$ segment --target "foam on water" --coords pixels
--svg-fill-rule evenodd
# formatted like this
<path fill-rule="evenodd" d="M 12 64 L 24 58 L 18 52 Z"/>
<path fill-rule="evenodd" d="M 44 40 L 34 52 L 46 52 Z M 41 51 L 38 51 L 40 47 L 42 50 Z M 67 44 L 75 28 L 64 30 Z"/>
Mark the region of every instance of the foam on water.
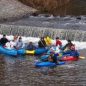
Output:
<path fill-rule="evenodd" d="M 34 42 L 32 43 L 37 44 L 40 39 L 41 38 L 31 37 L 26 37 L 22 36 L 22 39 L 24 43 Z M 86 49 L 86 42 L 73 41 L 73 42 L 76 46 L 76 49 L 80 50 L 81 49 Z M 11 36 L 5 36 L 9 39 L 7 40 L 13 40 L 14 36 L 10 35 Z M 62 40 L 63 47 L 66 43 L 68 42 L 66 40 Z M 52 45 L 55 45 L 55 40 L 52 40 Z M 0 35 L 0 38 L 2 38 L 2 35 Z"/>

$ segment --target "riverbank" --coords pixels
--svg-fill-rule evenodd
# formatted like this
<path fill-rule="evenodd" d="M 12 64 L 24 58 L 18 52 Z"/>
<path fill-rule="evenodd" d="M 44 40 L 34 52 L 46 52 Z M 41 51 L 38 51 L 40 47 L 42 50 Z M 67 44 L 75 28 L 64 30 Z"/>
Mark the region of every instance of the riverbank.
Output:
<path fill-rule="evenodd" d="M 17 20 L 27 15 L 29 15 L 37 11 L 36 9 L 30 7 L 23 4 L 17 0 L 0 0 L 0 21 L 1 21 L 5 22 L 3 21 L 7 22 L 5 21 Z"/>
<path fill-rule="evenodd" d="M 64 16 L 67 15 L 77 15 L 75 16 L 80 15 L 86 15 L 86 8 L 85 4 L 86 6 L 86 1 L 84 0 L 52 0 L 54 1 L 50 0 L 45 0 L 47 1 L 43 0 L 34 0 L 36 1 L 32 0 L 18 0 L 25 4 L 29 6 L 33 7 L 39 10 L 40 11 L 42 12 L 40 13 L 50 13 L 51 14 Z"/>

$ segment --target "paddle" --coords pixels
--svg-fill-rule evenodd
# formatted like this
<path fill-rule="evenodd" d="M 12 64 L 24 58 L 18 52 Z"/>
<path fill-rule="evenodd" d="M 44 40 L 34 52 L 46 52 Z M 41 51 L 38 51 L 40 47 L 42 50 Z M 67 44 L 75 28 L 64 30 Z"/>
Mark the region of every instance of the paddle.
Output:
<path fill-rule="evenodd" d="M 86 59 L 86 57 L 83 56 L 79 56 L 80 59 Z"/>

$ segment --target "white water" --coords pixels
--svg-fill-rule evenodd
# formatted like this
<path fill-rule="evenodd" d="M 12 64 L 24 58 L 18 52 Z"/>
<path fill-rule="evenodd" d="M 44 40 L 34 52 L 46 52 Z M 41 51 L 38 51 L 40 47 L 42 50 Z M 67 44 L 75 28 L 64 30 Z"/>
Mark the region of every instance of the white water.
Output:
<path fill-rule="evenodd" d="M 74 29 L 81 30 L 86 30 L 86 16 L 78 16 L 82 19 L 77 19 L 77 17 L 68 15 L 69 16 L 62 17 L 58 16 L 54 17 L 53 15 L 49 15 L 48 17 L 45 17 L 46 14 L 40 14 L 37 16 L 30 16 L 26 18 L 23 18 L 19 20 L 11 22 L 6 22 L 6 24 L 15 25 L 19 25 L 32 26 L 41 27 L 45 27 L 49 28 L 47 27 L 54 28 L 69 29 L 73 29 L 76 30 Z"/>
<path fill-rule="evenodd" d="M 37 45 L 37 44 L 40 39 L 41 38 L 29 37 L 23 37 L 22 35 L 22 39 L 24 43 L 27 43 L 32 42 Z M 86 49 L 86 42 L 73 41 L 73 42 L 76 46 L 77 51 L 78 50 L 82 49 Z M 7 36 L 5 37 L 9 40 L 13 40 L 14 38 L 14 36 L 10 35 L 11 36 Z M 62 44 L 63 46 L 68 42 L 66 40 L 62 40 Z M 52 45 L 55 45 L 55 40 L 52 40 Z M 0 38 L 2 38 L 2 35 L 0 35 Z"/>

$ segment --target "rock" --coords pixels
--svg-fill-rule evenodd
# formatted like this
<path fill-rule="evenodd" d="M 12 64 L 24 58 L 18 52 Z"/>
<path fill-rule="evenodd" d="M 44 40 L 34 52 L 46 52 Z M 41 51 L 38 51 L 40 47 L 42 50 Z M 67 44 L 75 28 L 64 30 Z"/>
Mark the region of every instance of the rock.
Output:
<path fill-rule="evenodd" d="M 16 0 L 0 0 L 0 20 L 5 21 L 6 21 L 10 19 L 11 19 L 11 20 L 16 18 L 17 19 L 22 17 L 23 16 L 28 15 L 32 13 L 35 13 L 37 10 L 28 6 L 27 6 Z"/>

